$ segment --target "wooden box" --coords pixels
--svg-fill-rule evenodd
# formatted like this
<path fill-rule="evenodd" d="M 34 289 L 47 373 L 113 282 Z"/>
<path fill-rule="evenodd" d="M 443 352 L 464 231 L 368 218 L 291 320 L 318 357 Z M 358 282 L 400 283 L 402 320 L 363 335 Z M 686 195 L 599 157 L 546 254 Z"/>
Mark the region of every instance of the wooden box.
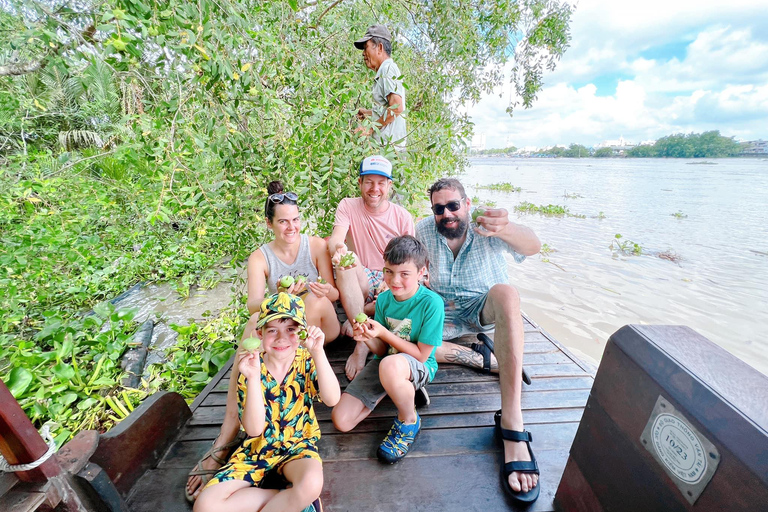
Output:
<path fill-rule="evenodd" d="M 609 339 L 555 499 L 558 510 L 609 511 L 678 511 L 693 510 L 732 511 L 768 511 L 768 378 L 685 326 L 624 326 Z"/>

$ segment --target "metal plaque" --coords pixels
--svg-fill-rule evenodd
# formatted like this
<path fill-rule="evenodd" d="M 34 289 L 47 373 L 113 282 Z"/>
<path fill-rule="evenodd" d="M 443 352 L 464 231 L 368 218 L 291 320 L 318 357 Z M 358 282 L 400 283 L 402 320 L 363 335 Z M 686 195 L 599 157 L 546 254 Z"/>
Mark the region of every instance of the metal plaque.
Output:
<path fill-rule="evenodd" d="M 693 505 L 713 476 L 720 462 L 720 455 L 716 447 L 691 424 L 682 413 L 676 410 L 663 396 L 659 396 L 650 417 L 640 438 L 643 445 L 675 483 L 688 502 Z"/>

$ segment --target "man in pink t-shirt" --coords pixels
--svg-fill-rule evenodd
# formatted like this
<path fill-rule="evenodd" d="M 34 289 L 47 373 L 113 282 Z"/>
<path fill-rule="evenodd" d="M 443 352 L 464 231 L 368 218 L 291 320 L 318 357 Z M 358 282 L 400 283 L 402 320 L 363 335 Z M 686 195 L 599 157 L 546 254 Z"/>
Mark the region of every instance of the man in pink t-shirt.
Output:
<path fill-rule="evenodd" d="M 343 199 L 337 208 L 333 231 L 328 241 L 328 249 L 336 269 L 336 283 L 340 293 L 341 302 L 349 321 L 361 312 L 373 317 L 375 310 L 375 300 L 383 282 L 383 253 L 390 239 L 403 235 L 413 235 L 415 231 L 413 219 L 407 210 L 388 201 L 392 188 L 392 165 L 385 157 L 376 155 L 367 158 L 361 163 L 358 181 L 361 197 Z M 345 367 L 346 374 L 350 381 L 364 366 L 369 351 L 364 342 L 358 342 Z M 356 264 L 345 268 L 339 266 L 341 257 L 349 251 L 354 251 L 358 258 Z M 347 322 L 341 332 L 351 333 L 351 328 Z"/>

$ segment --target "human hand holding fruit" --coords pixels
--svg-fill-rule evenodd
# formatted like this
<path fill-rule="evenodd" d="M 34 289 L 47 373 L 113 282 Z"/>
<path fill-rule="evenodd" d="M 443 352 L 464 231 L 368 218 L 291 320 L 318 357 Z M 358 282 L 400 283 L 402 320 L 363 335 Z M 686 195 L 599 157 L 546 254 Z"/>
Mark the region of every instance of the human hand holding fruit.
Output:
<path fill-rule="evenodd" d="M 507 210 L 502 208 L 486 209 L 477 209 L 472 215 L 473 220 L 477 225 L 475 232 L 483 236 L 495 237 L 501 234 L 507 227 L 510 224 Z M 475 217 L 475 213 L 479 210 L 482 212 Z"/>
<path fill-rule="evenodd" d="M 361 312 L 354 318 L 352 323 L 353 327 L 353 338 L 357 341 L 362 341 L 378 337 L 383 327 L 381 324 Z"/>
<path fill-rule="evenodd" d="M 325 339 L 325 336 L 322 330 L 316 326 L 311 325 L 301 332 L 306 334 L 306 336 L 301 343 L 310 353 L 314 357 L 320 351 L 322 351 Z"/>
<path fill-rule="evenodd" d="M 261 368 L 260 369 L 261 339 L 254 337 L 249 337 L 241 342 L 237 355 L 238 371 L 248 379 L 255 378 L 260 378 Z"/>
<path fill-rule="evenodd" d="M 318 276 L 318 280 L 315 282 L 308 282 L 307 286 L 312 293 L 319 298 L 326 297 L 330 293 L 331 289 L 331 285 L 324 279 L 320 276 Z"/>

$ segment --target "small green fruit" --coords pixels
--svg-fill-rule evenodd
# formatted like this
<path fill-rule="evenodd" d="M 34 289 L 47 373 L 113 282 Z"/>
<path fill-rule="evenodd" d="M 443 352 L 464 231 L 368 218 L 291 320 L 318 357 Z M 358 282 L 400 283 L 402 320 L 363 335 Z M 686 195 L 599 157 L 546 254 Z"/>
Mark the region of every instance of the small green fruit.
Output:
<path fill-rule="evenodd" d="M 294 278 L 291 276 L 283 276 L 279 281 L 279 285 L 284 288 L 290 288 L 294 283 Z"/>
<path fill-rule="evenodd" d="M 248 352 L 255 352 L 260 348 L 261 344 L 261 339 L 254 337 L 249 337 L 242 341 L 241 347 Z"/>
<path fill-rule="evenodd" d="M 127 45 L 123 40 L 119 39 L 111 39 L 110 42 L 116 51 L 121 52 L 125 50 Z"/>
<path fill-rule="evenodd" d="M 368 316 L 363 312 L 359 312 L 354 318 L 356 322 L 360 323 L 364 323 L 368 320 Z"/>
<path fill-rule="evenodd" d="M 304 340 L 308 337 L 308 332 L 305 330 L 301 330 L 298 334 L 299 339 Z"/>
<path fill-rule="evenodd" d="M 484 215 L 485 211 L 481 208 L 477 208 L 473 211 L 472 216 L 472 221 L 476 223 L 477 223 L 477 218 L 483 215 Z"/>
<path fill-rule="evenodd" d="M 356 255 L 352 252 L 348 252 L 341 256 L 340 261 L 339 263 L 341 267 L 348 267 L 352 265 L 356 262 Z"/>
<path fill-rule="evenodd" d="M 295 283 L 300 286 L 303 286 L 307 281 L 307 276 L 303 275 L 300 275 L 295 278 Z"/>
<path fill-rule="evenodd" d="M 318 276 L 317 281 L 318 283 L 323 284 L 327 284 L 327 282 L 322 276 Z"/>

